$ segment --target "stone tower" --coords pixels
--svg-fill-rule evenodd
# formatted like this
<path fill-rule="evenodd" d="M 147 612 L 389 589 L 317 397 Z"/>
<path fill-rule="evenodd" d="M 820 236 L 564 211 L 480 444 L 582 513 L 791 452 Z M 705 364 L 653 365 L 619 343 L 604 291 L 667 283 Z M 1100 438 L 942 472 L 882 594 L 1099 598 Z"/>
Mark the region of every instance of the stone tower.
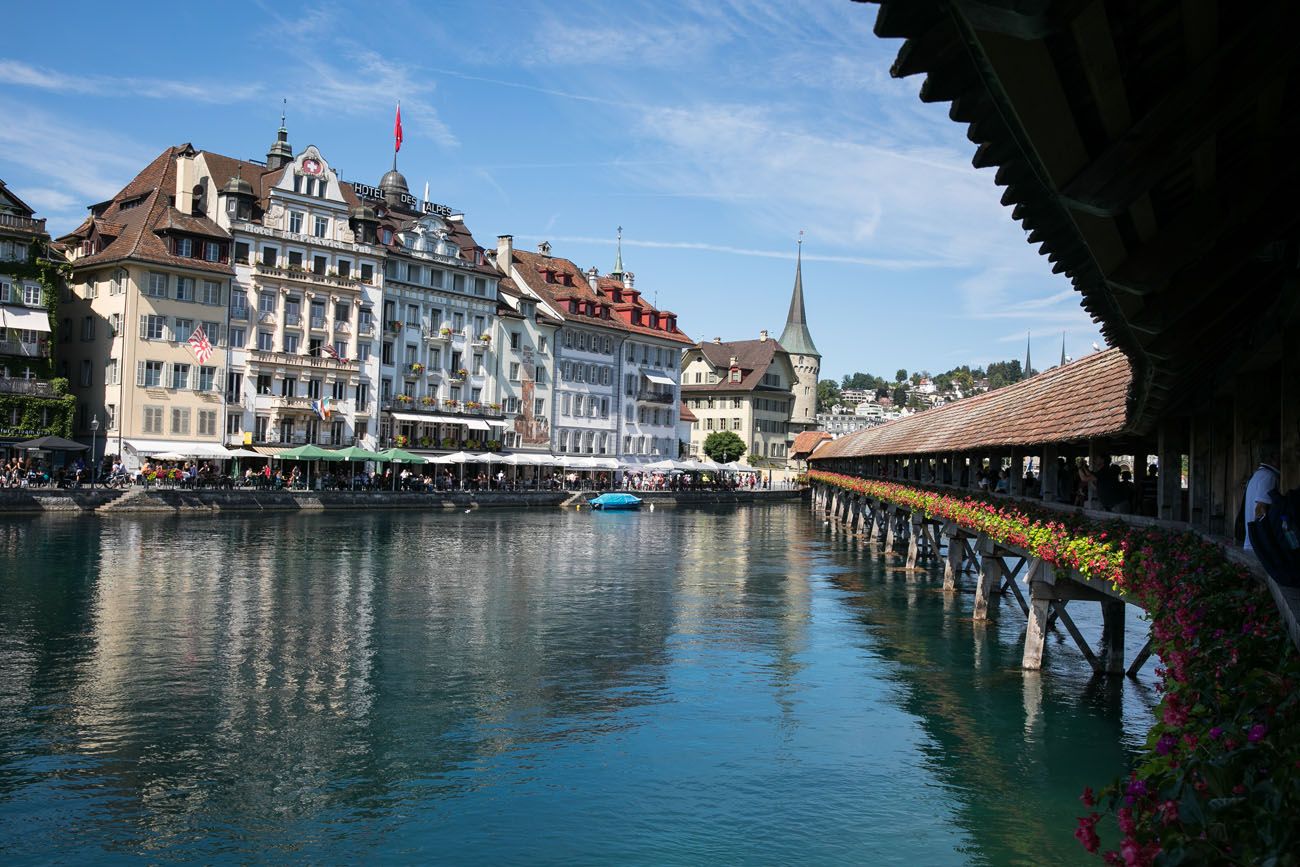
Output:
<path fill-rule="evenodd" d="M 806 323 L 801 271 L 801 255 L 802 239 L 799 239 L 796 270 L 793 292 L 786 324 L 779 340 L 782 347 L 788 352 L 797 377 L 797 382 L 792 385 L 795 398 L 790 424 L 791 434 L 816 428 L 816 399 L 821 356 L 814 343 Z"/>

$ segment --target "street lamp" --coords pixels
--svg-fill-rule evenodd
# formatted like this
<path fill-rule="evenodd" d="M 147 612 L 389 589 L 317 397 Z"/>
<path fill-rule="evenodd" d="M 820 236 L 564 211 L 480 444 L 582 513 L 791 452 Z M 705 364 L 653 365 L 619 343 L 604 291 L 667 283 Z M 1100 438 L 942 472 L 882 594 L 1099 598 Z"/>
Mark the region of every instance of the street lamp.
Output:
<path fill-rule="evenodd" d="M 92 432 L 92 488 L 96 486 L 97 482 L 99 463 L 96 456 L 97 434 L 100 425 L 96 413 L 92 418 L 90 425 Z"/>

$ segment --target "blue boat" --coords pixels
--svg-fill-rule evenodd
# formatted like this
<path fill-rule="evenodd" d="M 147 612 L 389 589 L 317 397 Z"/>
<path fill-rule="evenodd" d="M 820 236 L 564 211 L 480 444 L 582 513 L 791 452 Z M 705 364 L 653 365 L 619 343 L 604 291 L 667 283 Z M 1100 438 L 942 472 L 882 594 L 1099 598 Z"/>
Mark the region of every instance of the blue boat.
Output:
<path fill-rule="evenodd" d="M 592 509 L 611 510 L 631 510 L 639 508 L 642 504 L 642 499 L 628 493 L 605 493 L 591 500 L 589 504 Z"/>

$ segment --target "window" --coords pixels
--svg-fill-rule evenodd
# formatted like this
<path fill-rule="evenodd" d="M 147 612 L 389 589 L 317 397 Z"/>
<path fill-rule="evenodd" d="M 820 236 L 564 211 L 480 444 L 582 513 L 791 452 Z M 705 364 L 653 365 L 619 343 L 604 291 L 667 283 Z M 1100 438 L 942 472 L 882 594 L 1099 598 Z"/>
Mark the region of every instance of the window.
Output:
<path fill-rule="evenodd" d="M 259 330 L 257 333 L 257 349 L 260 351 L 269 352 L 274 350 L 274 335 L 272 331 Z"/>
<path fill-rule="evenodd" d="M 350 276 L 351 270 L 351 261 L 340 259 L 337 264 L 337 271 L 340 277 L 346 278 Z"/>
<path fill-rule="evenodd" d="M 117 385 L 119 382 L 119 376 L 118 361 L 114 357 L 107 360 L 105 367 L 105 385 Z"/>
<path fill-rule="evenodd" d="M 350 321 L 351 309 L 351 302 L 335 302 L 334 313 L 334 318 L 336 322 L 346 322 Z"/>
<path fill-rule="evenodd" d="M 211 262 L 218 262 L 220 259 L 220 244 L 209 241 L 204 243 L 203 247 L 205 260 Z"/>
<path fill-rule="evenodd" d="M 193 331 L 193 320 L 179 317 L 175 319 L 175 325 L 174 332 L 172 336 L 172 341 L 183 343 L 188 341 Z"/>
<path fill-rule="evenodd" d="M 543 365 L 537 365 L 535 368 L 535 383 L 541 385 L 546 383 L 546 378 L 545 374 L 546 370 Z"/>
<path fill-rule="evenodd" d="M 161 383 L 164 363 L 160 361 L 138 361 L 137 385 L 145 387 L 159 387 Z"/>
<path fill-rule="evenodd" d="M 482 278 L 474 278 L 474 294 L 480 296 L 485 296 L 487 283 L 486 279 Z"/>
<path fill-rule="evenodd" d="M 148 314 L 140 316 L 140 338 L 146 340 L 162 340 L 165 336 L 165 326 L 166 318 L 161 316 Z"/>
<path fill-rule="evenodd" d="M 323 238 L 327 237 L 329 224 L 329 220 L 325 217 L 321 216 L 315 216 L 313 223 L 313 236 L 319 238 Z"/>
<path fill-rule="evenodd" d="M 83 319 L 83 325 L 82 329 L 81 340 L 86 341 L 94 340 L 95 336 L 95 320 L 93 316 L 85 316 Z"/>
<path fill-rule="evenodd" d="M 249 243 L 240 241 L 235 243 L 235 259 L 237 263 L 248 264 L 250 256 L 250 247 Z"/>
<path fill-rule="evenodd" d="M 170 387 L 174 389 L 184 389 L 189 388 L 190 364 L 173 364 Z"/>
<path fill-rule="evenodd" d="M 571 415 L 571 395 L 567 393 L 563 393 L 560 397 L 561 406 L 560 407 L 560 414 L 566 416 Z"/>
<path fill-rule="evenodd" d="M 190 431 L 190 410 L 186 408 L 177 408 L 173 407 L 171 413 L 171 433 L 175 434 L 188 435 Z"/>
<path fill-rule="evenodd" d="M 520 400 L 516 397 L 507 397 L 504 402 L 504 410 L 506 413 L 515 414 L 520 411 Z"/>
<path fill-rule="evenodd" d="M 361 264 L 361 278 L 362 282 L 368 283 L 372 282 L 374 268 L 373 264 L 367 263 Z"/>
<path fill-rule="evenodd" d="M 262 247 L 262 263 L 268 266 L 275 267 L 277 263 L 278 255 L 278 249 L 273 247 Z"/>
<path fill-rule="evenodd" d="M 313 273 L 318 276 L 323 276 L 326 274 L 328 267 L 328 256 L 313 256 Z"/>
<path fill-rule="evenodd" d="M 512 362 L 509 367 L 509 380 L 513 382 L 518 382 L 520 379 L 520 364 Z"/>
<path fill-rule="evenodd" d="M 573 348 L 574 344 L 573 332 L 569 330 L 564 330 L 564 344 L 565 348 Z"/>
<path fill-rule="evenodd" d="M 510 348 L 517 351 L 520 347 L 521 336 L 520 332 L 511 332 L 510 337 Z"/>
<path fill-rule="evenodd" d="M 197 415 L 198 425 L 197 434 L 200 436 L 215 436 L 216 432 L 216 411 L 210 410 L 199 410 Z"/>
<path fill-rule="evenodd" d="M 80 371 L 80 385 L 84 387 L 89 387 L 92 383 L 92 361 L 88 359 L 81 360 Z"/>
<path fill-rule="evenodd" d="M 289 215 L 289 227 L 288 232 L 296 234 L 301 234 L 303 225 L 304 213 L 296 211 L 291 211 Z"/>
<path fill-rule="evenodd" d="M 300 251 L 291 251 L 288 252 L 288 267 L 295 269 L 301 268 L 303 261 L 303 253 Z"/>
<path fill-rule="evenodd" d="M 214 281 L 204 280 L 201 286 L 200 301 L 205 304 L 214 305 L 219 305 L 221 302 L 221 283 Z"/>
<path fill-rule="evenodd" d="M 321 398 L 321 382 L 319 379 L 311 378 L 304 381 L 306 389 L 306 397 L 315 400 Z"/>
<path fill-rule="evenodd" d="M 369 402 L 369 383 L 361 383 L 356 386 L 355 395 L 356 407 L 358 412 L 363 411 L 367 406 Z"/>
<path fill-rule="evenodd" d="M 460 312 L 454 312 L 452 316 L 452 326 L 454 331 L 461 332 L 464 328 L 464 314 Z"/>
<path fill-rule="evenodd" d="M 210 391 L 214 390 L 216 370 L 215 366 L 200 366 L 198 370 L 197 390 L 202 391 Z"/>
<path fill-rule="evenodd" d="M 221 332 L 221 323 L 213 321 L 203 321 L 201 324 L 203 328 L 205 335 L 212 346 L 216 347 L 220 344 Z"/>
<path fill-rule="evenodd" d="M 176 255 L 179 257 L 187 258 L 194 257 L 193 239 L 183 237 L 176 239 L 175 244 Z"/>
<path fill-rule="evenodd" d="M 547 338 L 543 335 L 539 335 L 538 340 L 538 352 L 543 354 L 547 352 Z"/>
<path fill-rule="evenodd" d="M 227 413 L 227 419 L 225 431 L 228 435 L 238 434 L 242 433 L 242 427 L 243 415 L 239 412 Z"/>
<path fill-rule="evenodd" d="M 143 408 L 143 433 L 161 434 L 163 431 L 163 407 L 147 406 Z"/>
<path fill-rule="evenodd" d="M 297 393 L 297 378 L 293 376 L 286 376 L 282 382 L 282 386 L 281 395 L 285 397 L 295 397 Z"/>
<path fill-rule="evenodd" d="M 290 354 L 297 354 L 299 351 L 301 338 L 299 334 L 286 333 L 284 337 L 284 352 Z"/>
<path fill-rule="evenodd" d="M 474 353 L 472 357 L 472 365 L 471 372 L 475 374 L 480 374 L 484 373 L 484 353 Z"/>
<path fill-rule="evenodd" d="M 732 429 L 738 431 L 742 429 L 742 418 L 733 418 Z"/>
<path fill-rule="evenodd" d="M 24 305 L 35 307 L 43 306 L 43 295 L 41 287 L 37 284 L 29 283 L 24 283 L 23 288 Z"/>
<path fill-rule="evenodd" d="M 381 355 L 381 363 L 387 365 L 393 364 L 393 342 L 385 342 L 382 344 Z"/>

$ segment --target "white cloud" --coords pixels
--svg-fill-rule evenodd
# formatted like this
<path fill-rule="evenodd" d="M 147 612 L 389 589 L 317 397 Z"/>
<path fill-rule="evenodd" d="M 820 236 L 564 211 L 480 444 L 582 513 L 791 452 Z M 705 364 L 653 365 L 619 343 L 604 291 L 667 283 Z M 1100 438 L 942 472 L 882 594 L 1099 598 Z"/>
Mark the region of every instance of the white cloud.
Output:
<path fill-rule="evenodd" d="M 178 99 L 218 104 L 240 103 L 262 95 L 263 87 L 259 84 L 242 84 L 224 80 L 220 82 L 183 81 L 172 79 L 162 79 L 84 75 L 72 75 L 53 70 L 35 67 L 20 61 L 0 58 L 0 83 L 62 93 L 129 98 Z"/>

